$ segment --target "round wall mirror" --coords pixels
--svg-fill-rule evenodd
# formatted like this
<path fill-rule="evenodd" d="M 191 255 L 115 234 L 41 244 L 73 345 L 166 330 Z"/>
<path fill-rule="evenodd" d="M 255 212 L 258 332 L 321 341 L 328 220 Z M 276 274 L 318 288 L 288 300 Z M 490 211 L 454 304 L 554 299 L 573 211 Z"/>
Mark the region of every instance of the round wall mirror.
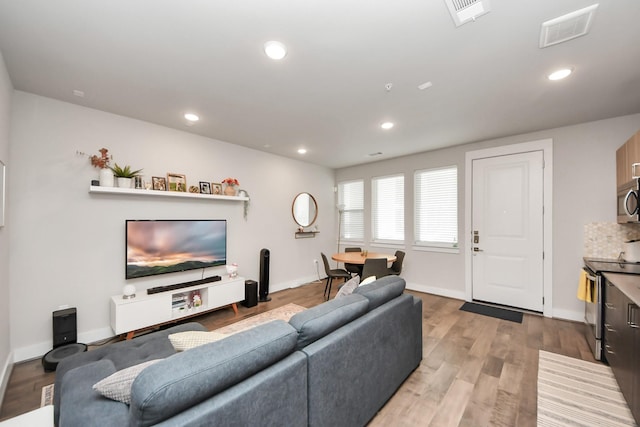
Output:
<path fill-rule="evenodd" d="M 293 201 L 292 210 L 293 218 L 297 224 L 303 227 L 311 226 L 316 221 L 318 210 L 316 200 L 311 194 L 302 192 L 296 196 Z"/>

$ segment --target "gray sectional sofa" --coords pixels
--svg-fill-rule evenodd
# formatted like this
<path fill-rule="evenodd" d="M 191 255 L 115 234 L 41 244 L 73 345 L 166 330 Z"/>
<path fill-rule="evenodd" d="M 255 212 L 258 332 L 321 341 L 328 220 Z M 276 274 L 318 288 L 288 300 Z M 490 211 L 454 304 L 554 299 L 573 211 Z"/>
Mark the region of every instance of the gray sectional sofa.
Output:
<path fill-rule="evenodd" d="M 370 421 L 422 360 L 422 300 L 404 293 L 405 281 L 397 276 L 388 276 L 355 290 L 353 294 L 329 301 L 295 315 L 287 322 L 277 320 L 183 352 L 175 353 L 167 337 L 171 333 L 188 330 L 203 330 L 201 325 L 194 323 L 182 325 L 64 359 L 58 366 L 55 387 L 55 424 L 61 426 L 208 426 L 212 425 L 263 426 L 359 426 Z M 157 358 L 163 359 L 145 368 L 132 383 L 130 405 L 107 399 L 92 389 L 93 384 L 121 369 Z"/>

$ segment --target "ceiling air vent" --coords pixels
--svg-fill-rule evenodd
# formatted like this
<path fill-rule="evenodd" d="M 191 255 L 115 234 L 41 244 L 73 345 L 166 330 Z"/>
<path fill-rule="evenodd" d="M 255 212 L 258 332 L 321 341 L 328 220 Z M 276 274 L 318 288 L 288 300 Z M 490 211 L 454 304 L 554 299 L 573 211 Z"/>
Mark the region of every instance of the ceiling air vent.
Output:
<path fill-rule="evenodd" d="M 489 0 L 444 0 L 447 6 L 456 26 L 460 26 L 468 22 L 473 21 L 478 17 L 487 13 L 491 10 Z"/>
<path fill-rule="evenodd" d="M 587 34 L 592 23 L 598 4 L 597 4 L 578 10 L 542 23 L 540 38 L 540 48 L 544 48 L 576 38 Z"/>

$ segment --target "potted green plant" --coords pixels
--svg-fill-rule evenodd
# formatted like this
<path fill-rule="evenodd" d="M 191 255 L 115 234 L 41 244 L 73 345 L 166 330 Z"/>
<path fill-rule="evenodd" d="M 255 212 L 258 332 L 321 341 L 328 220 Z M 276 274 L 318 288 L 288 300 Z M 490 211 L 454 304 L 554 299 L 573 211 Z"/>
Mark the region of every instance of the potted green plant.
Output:
<path fill-rule="evenodd" d="M 128 165 L 122 168 L 116 162 L 113 167 L 110 167 L 114 175 L 117 179 L 118 187 L 125 188 L 131 188 L 131 182 L 134 177 L 139 176 L 142 169 L 136 170 L 131 170 L 131 167 Z"/>

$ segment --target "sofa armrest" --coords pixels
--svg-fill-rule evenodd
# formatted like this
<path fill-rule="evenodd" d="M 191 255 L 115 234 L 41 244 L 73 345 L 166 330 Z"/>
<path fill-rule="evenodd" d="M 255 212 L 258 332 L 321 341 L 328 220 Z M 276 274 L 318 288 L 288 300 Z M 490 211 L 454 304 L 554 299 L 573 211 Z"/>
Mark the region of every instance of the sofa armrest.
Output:
<path fill-rule="evenodd" d="M 194 321 L 151 333 L 130 340 L 122 341 L 77 354 L 61 360 L 56 369 L 56 376 L 54 390 L 54 420 L 57 425 L 60 413 L 60 391 L 61 385 L 65 380 L 66 373 L 73 369 L 102 360 L 110 360 L 117 371 L 150 360 L 167 357 L 176 353 L 168 338 L 169 334 L 186 331 L 206 331 L 205 327 Z"/>

